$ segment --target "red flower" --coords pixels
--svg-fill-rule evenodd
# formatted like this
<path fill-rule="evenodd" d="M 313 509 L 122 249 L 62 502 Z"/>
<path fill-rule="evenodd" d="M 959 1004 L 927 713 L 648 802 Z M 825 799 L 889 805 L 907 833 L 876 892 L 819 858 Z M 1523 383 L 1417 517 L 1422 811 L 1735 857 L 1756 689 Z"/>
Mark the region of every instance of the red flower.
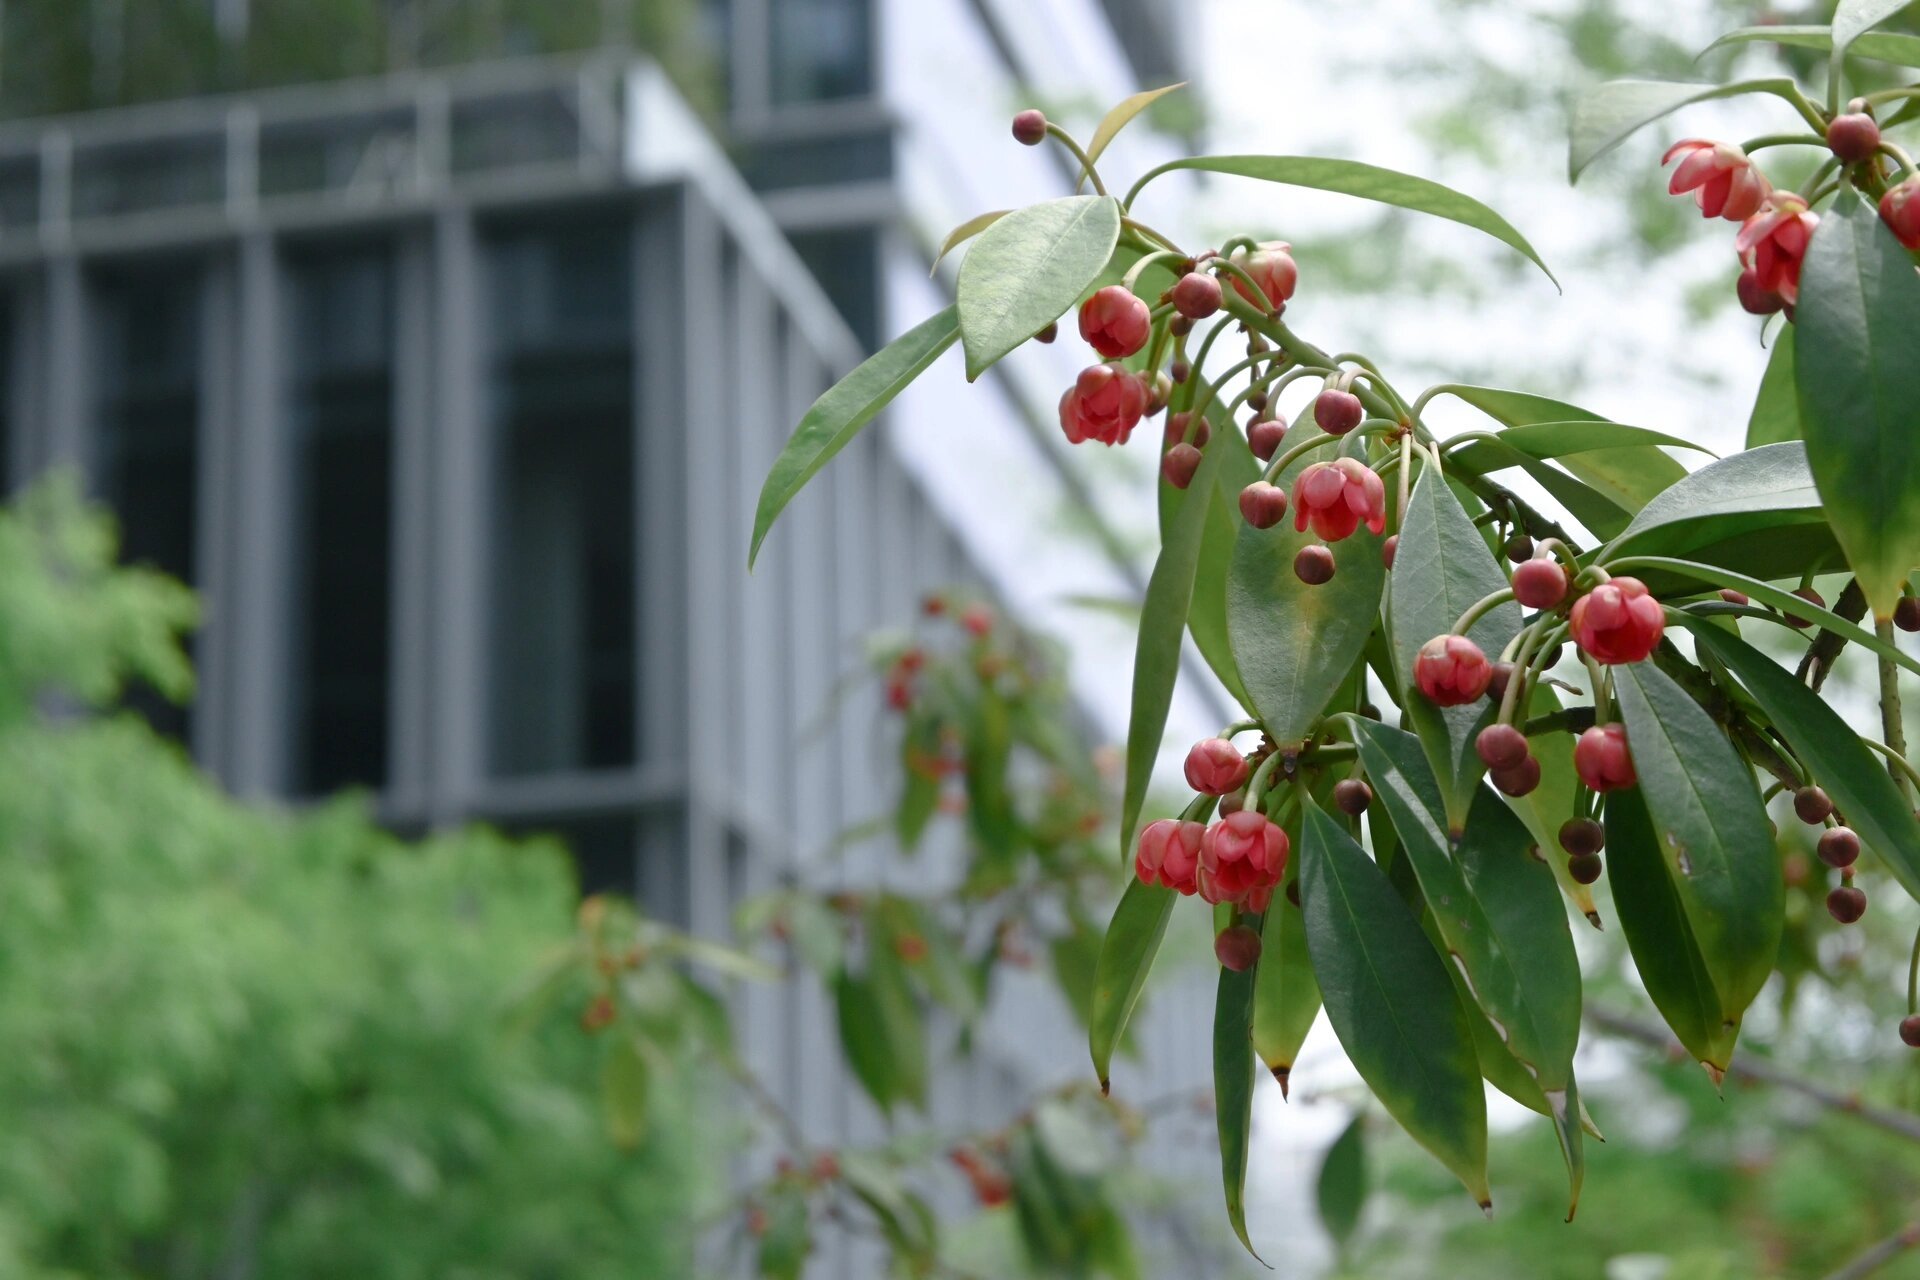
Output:
<path fill-rule="evenodd" d="M 1290 244 L 1278 240 L 1259 243 L 1250 253 L 1244 248 L 1235 251 L 1228 260 L 1243 270 L 1259 285 L 1264 297 L 1256 297 L 1237 274 L 1232 276 L 1236 291 L 1247 301 L 1267 311 L 1278 313 L 1295 291 L 1298 275 L 1297 266 L 1290 252 Z"/>
<path fill-rule="evenodd" d="M 1756 213 L 1771 190 L 1768 180 L 1738 145 L 1691 138 L 1674 144 L 1662 159 L 1663 165 L 1683 156 L 1670 178 L 1669 193 L 1677 195 L 1692 191 L 1704 217 L 1743 221 Z"/>
<path fill-rule="evenodd" d="M 1186 758 L 1184 769 L 1186 781 L 1195 791 L 1212 796 L 1223 796 L 1236 789 L 1247 780 L 1249 772 L 1247 761 L 1229 740 L 1217 737 L 1200 741 L 1191 748 Z"/>
<path fill-rule="evenodd" d="M 1617 576 L 1576 600 L 1570 614 L 1571 635 L 1582 650 L 1598 662 L 1607 665 L 1635 663 L 1645 659 L 1659 643 L 1664 630 L 1664 609 L 1639 579 Z"/>
<path fill-rule="evenodd" d="M 1422 646 L 1415 659 L 1414 674 L 1418 689 L 1434 704 L 1445 707 L 1472 703 L 1484 694 L 1493 677 L 1493 667 L 1479 646 L 1465 636 L 1449 634 L 1435 637 Z"/>
<path fill-rule="evenodd" d="M 1351 536 L 1362 522 L 1376 535 L 1383 533 L 1385 520 L 1385 492 L 1379 476 L 1357 459 L 1345 458 L 1312 464 L 1299 475 L 1293 490 L 1296 531 L 1305 531 L 1310 523 L 1316 536 L 1330 543 Z"/>
<path fill-rule="evenodd" d="M 1082 304 L 1079 313 L 1079 327 L 1082 337 L 1106 359 L 1129 357 L 1144 346 L 1151 329 L 1150 310 L 1146 303 L 1122 285 L 1111 285 L 1098 290 Z"/>
<path fill-rule="evenodd" d="M 1910 250 L 1920 250 L 1920 176 L 1906 180 L 1888 189 L 1879 202 L 1879 214 L 1901 245 Z"/>
<path fill-rule="evenodd" d="M 1206 827 L 1197 822 L 1164 819 L 1151 824 L 1141 832 L 1137 845 L 1135 868 L 1137 877 L 1145 884 L 1160 884 L 1191 897 L 1197 890 L 1196 874 Z"/>
<path fill-rule="evenodd" d="M 1633 786 L 1637 779 L 1624 727 L 1619 722 L 1587 729 L 1576 742 L 1574 752 L 1575 768 L 1582 782 L 1593 791 L 1603 793 Z"/>
<path fill-rule="evenodd" d="M 1283 875 L 1291 848 L 1287 834 L 1258 811 L 1242 809 L 1207 827 L 1202 841 L 1198 879 L 1200 895 L 1209 903 L 1236 902 L 1260 911 Z"/>
<path fill-rule="evenodd" d="M 1569 588 L 1569 581 L 1565 571 L 1558 562 L 1550 558 L 1539 558 L 1525 561 L 1516 567 L 1512 575 L 1512 584 L 1516 601 L 1527 608 L 1544 610 L 1556 607 L 1565 597 Z"/>
<path fill-rule="evenodd" d="M 1789 193 L 1773 193 L 1762 211 L 1746 219 L 1734 243 L 1743 263 L 1754 272 L 1757 286 L 1762 292 L 1777 294 L 1789 305 L 1796 303 L 1799 275 L 1806 250 L 1819 219 L 1799 196 Z"/>
<path fill-rule="evenodd" d="M 1083 370 L 1060 402 L 1059 415 L 1061 426 L 1069 441 L 1076 444 L 1092 439 L 1108 445 L 1124 444 L 1146 412 L 1149 394 L 1147 384 L 1137 375 L 1112 365 L 1098 364 Z"/>

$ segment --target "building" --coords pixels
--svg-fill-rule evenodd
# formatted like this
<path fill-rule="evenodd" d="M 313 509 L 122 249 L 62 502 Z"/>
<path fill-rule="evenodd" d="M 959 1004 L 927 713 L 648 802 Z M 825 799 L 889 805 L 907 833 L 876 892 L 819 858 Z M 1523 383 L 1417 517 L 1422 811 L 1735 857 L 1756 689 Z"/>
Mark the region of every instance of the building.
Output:
<path fill-rule="evenodd" d="M 1061 368 L 1015 365 L 968 401 L 917 386 L 895 411 L 914 433 L 867 433 L 788 514 L 751 579 L 743 569 L 752 502 L 768 463 L 804 407 L 876 339 L 942 304 L 929 253 L 944 228 L 986 207 L 1059 193 L 1071 176 L 1049 159 L 1010 167 L 1004 119 L 1029 86 L 1118 98 L 1171 59 L 1169 9 L 1141 0 L 1064 0 L 1036 15 L 1021 0 L 729 0 L 713 24 L 728 66 L 729 136 L 715 141 L 653 65 L 622 55 L 532 59 L 21 122 L 0 130 L 0 432 L 8 483 L 70 463 L 120 512 L 127 555 L 178 573 L 204 593 L 200 693 L 189 711 L 150 710 L 238 794 L 292 800 L 361 787 L 403 831 L 478 819 L 568 839 L 587 889 L 632 889 L 654 912 L 721 933 L 738 898 L 790 875 L 885 882 L 890 864 L 876 852 L 822 862 L 841 830 L 875 812 L 889 768 L 869 727 L 875 704 L 857 696 L 825 735 L 806 737 L 868 632 L 908 616 L 928 588 L 982 581 L 1020 605 L 1020 531 L 1003 512 L 968 518 L 937 479 L 963 439 L 969 463 L 1016 476 L 1038 510 L 1076 498 L 1043 416 Z M 747 1042 L 820 1141 L 861 1141 L 881 1124 L 846 1084 L 822 993 L 806 982 L 741 997 Z M 989 1115 L 1033 1076 L 1077 1076 L 1084 1050 L 1071 1033 L 1020 1036 L 939 1086 L 935 1122 Z M 1130 591 L 1136 570 L 1092 544 L 1053 556 L 1090 593 Z M 1108 734 L 1125 718 L 1112 674 L 1088 690 Z M 1033 996 L 1001 1011 L 1013 1028 L 1057 1021 Z M 1203 1036 L 1172 1058 L 1205 1078 Z"/>

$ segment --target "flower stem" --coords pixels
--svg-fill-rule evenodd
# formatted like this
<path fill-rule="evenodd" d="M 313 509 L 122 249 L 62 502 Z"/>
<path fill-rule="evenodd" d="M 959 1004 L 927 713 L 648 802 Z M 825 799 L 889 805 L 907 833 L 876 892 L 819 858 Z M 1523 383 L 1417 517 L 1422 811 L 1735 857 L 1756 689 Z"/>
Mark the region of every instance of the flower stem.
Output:
<path fill-rule="evenodd" d="M 1070 151 L 1080 162 L 1083 173 L 1090 181 L 1097 194 L 1104 196 L 1108 193 L 1094 165 L 1081 145 L 1064 129 L 1057 124 L 1050 121 L 1047 125 L 1047 132 Z"/>

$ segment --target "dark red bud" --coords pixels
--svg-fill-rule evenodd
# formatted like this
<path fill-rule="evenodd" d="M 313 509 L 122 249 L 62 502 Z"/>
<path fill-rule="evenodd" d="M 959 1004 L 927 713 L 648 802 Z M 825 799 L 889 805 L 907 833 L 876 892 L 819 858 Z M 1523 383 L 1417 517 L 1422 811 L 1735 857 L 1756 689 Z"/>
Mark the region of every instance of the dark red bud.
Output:
<path fill-rule="evenodd" d="M 1278 525 L 1286 514 L 1288 499 L 1284 490 L 1264 481 L 1257 481 L 1243 488 L 1239 496 L 1240 511 L 1247 523 L 1258 529 L 1267 529 Z"/>
<path fill-rule="evenodd" d="M 1910 1015 L 1901 1021 L 1899 1025 L 1899 1034 L 1903 1043 L 1909 1047 L 1920 1048 L 1920 1015 Z"/>
<path fill-rule="evenodd" d="M 1054 322 L 1049 324 L 1034 335 L 1036 341 L 1045 344 L 1052 344 L 1058 336 L 1058 323 Z"/>
<path fill-rule="evenodd" d="M 1541 779 L 1541 767 L 1537 758 L 1530 756 L 1521 764 L 1512 769 L 1496 771 L 1491 774 L 1495 786 L 1504 794 L 1514 797 L 1524 796 L 1537 788 Z"/>
<path fill-rule="evenodd" d="M 1048 122 L 1043 112 L 1037 109 L 1028 109 L 1015 114 L 1012 123 L 1012 134 L 1022 145 L 1032 146 L 1040 145 L 1046 139 Z"/>
<path fill-rule="evenodd" d="M 1323 585 L 1332 580 L 1336 571 L 1334 556 L 1330 549 L 1323 545 L 1313 544 L 1302 548 L 1296 555 L 1292 566 L 1297 578 L 1302 582 L 1311 586 Z"/>
<path fill-rule="evenodd" d="M 1827 865 L 1842 869 L 1850 867 L 1858 860 L 1861 848 L 1858 836 L 1849 828 L 1842 826 L 1824 831 L 1816 843 L 1816 853 Z"/>
<path fill-rule="evenodd" d="M 1596 882 L 1603 873 L 1604 865 L 1602 858 L 1598 854 L 1588 853 L 1570 857 L 1568 863 L 1569 876 L 1577 883 L 1583 885 L 1590 885 Z"/>
<path fill-rule="evenodd" d="M 1736 283 L 1736 293 L 1740 306 L 1750 314 L 1765 316 L 1780 312 L 1786 305 L 1784 297 L 1777 292 L 1763 288 L 1757 272 L 1750 267 L 1740 273 Z"/>
<path fill-rule="evenodd" d="M 1515 672 L 1515 663 L 1502 661 L 1494 664 L 1486 696 L 1496 703 L 1503 701 L 1509 684 Z"/>
<path fill-rule="evenodd" d="M 1588 818 L 1570 818 L 1559 828 L 1558 837 L 1560 845 L 1569 855 L 1576 856 L 1598 853 L 1604 846 L 1605 832 L 1600 823 Z"/>
<path fill-rule="evenodd" d="M 1175 445 L 1164 455 L 1161 468 L 1163 476 L 1170 485 L 1181 490 L 1187 489 L 1203 458 L 1201 450 L 1192 445 L 1183 442 Z"/>
<path fill-rule="evenodd" d="M 1824 608 L 1826 602 L 1819 592 L 1811 587 L 1804 587 L 1794 590 L 1792 594 L 1818 607 Z M 1803 629 L 1812 625 L 1811 621 L 1786 614 L 1786 620 L 1792 627 Z"/>
<path fill-rule="evenodd" d="M 1826 905 L 1831 916 L 1840 924 L 1850 925 L 1861 919 L 1867 909 L 1867 899 L 1864 891 L 1852 885 L 1843 885 L 1832 890 L 1827 896 Z"/>
<path fill-rule="evenodd" d="M 1845 164 L 1856 164 L 1873 156 L 1881 141 L 1880 129 L 1871 116 L 1863 113 L 1847 113 L 1835 117 L 1827 127 L 1826 138 L 1830 151 Z"/>
<path fill-rule="evenodd" d="M 1248 925 L 1236 924 L 1220 932 L 1216 937 L 1214 947 L 1217 959 L 1224 968 L 1236 972 L 1243 972 L 1257 963 L 1261 950 L 1261 936 Z"/>
<path fill-rule="evenodd" d="M 1169 331 L 1172 336 L 1181 337 L 1188 335 L 1192 330 L 1193 322 L 1182 316 L 1176 314 L 1169 322 Z"/>
<path fill-rule="evenodd" d="M 1535 553 L 1534 543 L 1528 535 L 1522 532 L 1516 532 L 1507 541 L 1504 548 L 1504 554 L 1509 561 L 1517 565 L 1532 559 Z"/>
<path fill-rule="evenodd" d="M 1183 360 L 1177 360 L 1170 367 L 1171 376 L 1176 383 L 1184 384 L 1191 375 L 1191 367 L 1189 363 Z"/>
<path fill-rule="evenodd" d="M 1336 806 L 1345 814 L 1356 817 L 1366 812 L 1371 803 L 1373 796 L 1370 786 L 1361 779 L 1345 779 L 1335 785 L 1333 796 Z"/>
<path fill-rule="evenodd" d="M 1213 276 L 1198 272 L 1189 272 L 1181 277 L 1172 290 L 1172 302 L 1179 314 L 1193 320 L 1204 319 L 1216 313 L 1222 305 L 1223 295 L 1219 282 Z"/>
<path fill-rule="evenodd" d="M 1395 560 L 1399 535 L 1395 534 L 1385 539 L 1382 548 L 1382 557 L 1383 565 L 1391 571 Z"/>
<path fill-rule="evenodd" d="M 1723 589 L 1718 593 L 1723 602 L 1736 605 L 1750 605 L 1750 598 L 1745 594 L 1733 589 Z"/>
<path fill-rule="evenodd" d="M 1793 806 L 1796 814 L 1804 824 L 1816 826 L 1821 824 L 1834 812 L 1834 805 L 1822 788 L 1810 785 L 1797 789 L 1793 797 Z"/>
<path fill-rule="evenodd" d="M 1566 571 L 1557 561 L 1549 558 L 1534 558 L 1519 563 L 1513 571 L 1512 583 L 1516 601 L 1528 609 L 1544 610 L 1554 608 L 1566 598 L 1570 585 Z"/>
<path fill-rule="evenodd" d="M 1332 435 L 1345 435 L 1360 425 L 1365 416 L 1363 404 L 1357 396 L 1347 391 L 1329 389 L 1321 392 L 1314 404 L 1314 418 L 1320 429 Z"/>
<path fill-rule="evenodd" d="M 1475 740 L 1477 754 L 1490 770 L 1508 770 L 1520 767 L 1530 753 L 1528 738 L 1518 728 L 1509 724 L 1493 724 L 1482 730 Z"/>
<path fill-rule="evenodd" d="M 1266 419 L 1254 423 L 1248 430 L 1248 439 L 1251 450 L 1260 461 L 1269 462 L 1277 452 L 1287 433 L 1288 427 L 1284 421 L 1277 419 Z"/>
<path fill-rule="evenodd" d="M 1905 632 L 1920 632 L 1920 597 L 1910 596 L 1903 596 L 1896 605 L 1893 614 L 1894 625 Z"/>

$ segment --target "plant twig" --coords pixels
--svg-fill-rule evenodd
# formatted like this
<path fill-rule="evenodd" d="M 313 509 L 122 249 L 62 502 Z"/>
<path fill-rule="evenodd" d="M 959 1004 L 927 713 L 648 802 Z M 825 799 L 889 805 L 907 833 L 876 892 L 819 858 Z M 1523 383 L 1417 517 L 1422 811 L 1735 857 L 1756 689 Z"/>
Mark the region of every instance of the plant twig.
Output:
<path fill-rule="evenodd" d="M 1846 643 L 1846 638 L 1822 627 L 1796 670 L 1796 678 L 1808 683 L 1815 692 L 1819 691 Z M 1836 602 L 1833 611 L 1848 622 L 1859 622 L 1866 610 L 1866 598 L 1856 579 L 1851 581 Z"/>
<path fill-rule="evenodd" d="M 1838 1269 L 1828 1273 L 1824 1280 L 1861 1280 L 1875 1272 L 1906 1252 L 1920 1246 L 1920 1220 L 1916 1220 L 1885 1238 L 1877 1242 Z"/>
<path fill-rule="evenodd" d="M 1898 674 L 1893 659 L 1883 653 L 1878 660 L 1880 707 L 1884 740 L 1890 755 L 1904 762 L 1906 754 L 1902 709 L 1898 687 Z M 1911 804 L 1913 797 L 1905 772 L 1890 761 L 1889 773 L 1904 798 Z M 1893 629 L 1891 621 L 1882 619 L 1875 622 L 1876 636 L 1887 646 L 1893 645 Z"/>

